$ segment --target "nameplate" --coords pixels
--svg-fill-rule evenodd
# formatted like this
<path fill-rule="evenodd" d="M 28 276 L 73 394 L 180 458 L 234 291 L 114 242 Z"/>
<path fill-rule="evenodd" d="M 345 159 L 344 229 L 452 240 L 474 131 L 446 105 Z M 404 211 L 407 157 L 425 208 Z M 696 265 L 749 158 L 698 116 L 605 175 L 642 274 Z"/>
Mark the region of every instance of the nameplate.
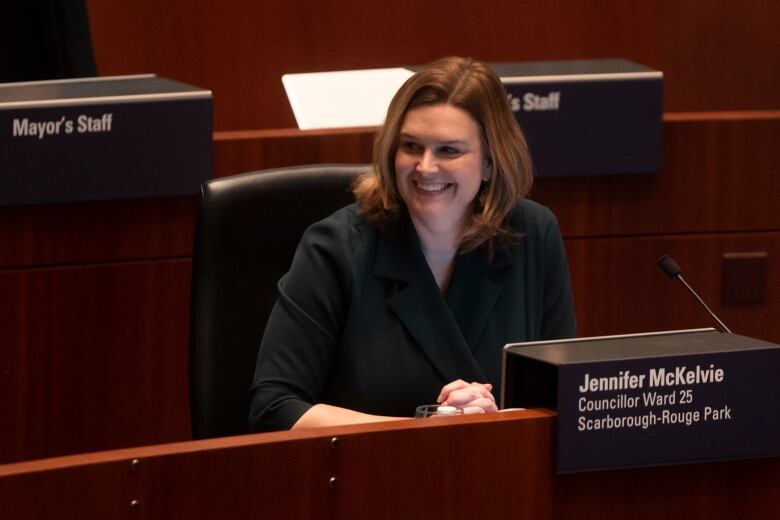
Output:
<path fill-rule="evenodd" d="M 196 194 L 200 184 L 211 177 L 212 123 L 212 97 L 209 91 L 149 74 L 145 75 L 0 84 L 0 156 L 3 162 L 0 171 L 0 206 L 98 200 L 145 198 Z"/>
<path fill-rule="evenodd" d="M 507 63 L 490 65 L 501 77 L 509 96 L 509 104 L 523 130 L 534 160 L 536 176 L 543 177 L 640 174 L 655 173 L 661 170 L 662 157 L 663 73 L 624 59 L 584 60 Z"/>
<path fill-rule="evenodd" d="M 503 407 L 546 407 L 557 409 L 557 472 L 571 472 L 774 456 L 780 455 L 780 423 L 776 405 L 780 397 L 780 347 L 761 340 L 705 329 L 700 330 L 507 345 L 504 350 L 502 401 Z"/>

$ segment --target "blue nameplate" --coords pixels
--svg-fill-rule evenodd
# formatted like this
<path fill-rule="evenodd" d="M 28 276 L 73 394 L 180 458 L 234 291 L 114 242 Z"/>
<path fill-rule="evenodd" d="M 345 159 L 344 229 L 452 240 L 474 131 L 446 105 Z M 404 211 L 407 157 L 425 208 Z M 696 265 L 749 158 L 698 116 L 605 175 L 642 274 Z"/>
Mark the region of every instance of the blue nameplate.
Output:
<path fill-rule="evenodd" d="M 209 91 L 151 75 L 128 76 L 0 84 L 0 155 L 3 163 L 0 172 L 0 206 L 94 200 L 143 198 L 195 194 L 200 184 L 211 177 L 212 131 L 212 97 Z"/>
<path fill-rule="evenodd" d="M 508 90 L 510 106 L 524 132 L 534 159 L 536 175 L 542 177 L 656 173 L 661 169 L 662 151 L 663 73 L 624 59 L 585 60 L 491 64 Z"/>
<path fill-rule="evenodd" d="M 776 410 L 780 397 L 780 347 L 764 341 L 706 329 L 702 330 L 507 345 L 504 350 L 502 407 L 549 407 L 558 410 L 557 472 L 571 472 L 772 456 L 780 455 L 780 418 Z"/>

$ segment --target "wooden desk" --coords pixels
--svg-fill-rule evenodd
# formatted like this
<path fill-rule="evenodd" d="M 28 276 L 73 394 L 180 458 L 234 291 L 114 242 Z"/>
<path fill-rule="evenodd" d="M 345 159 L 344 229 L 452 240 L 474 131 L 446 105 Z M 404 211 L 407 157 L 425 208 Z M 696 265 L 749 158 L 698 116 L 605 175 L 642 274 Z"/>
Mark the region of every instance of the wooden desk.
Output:
<path fill-rule="evenodd" d="M 495 414 L 282 432 L 109 451 L 0 466 L 0 518 L 188 518 L 280 518 L 397 519 L 624 518 L 639 519 L 678 518 L 695 519 L 770 518 L 774 511 L 773 500 L 780 491 L 780 459 L 756 460 L 555 476 L 554 471 L 554 413 L 542 409 Z"/>

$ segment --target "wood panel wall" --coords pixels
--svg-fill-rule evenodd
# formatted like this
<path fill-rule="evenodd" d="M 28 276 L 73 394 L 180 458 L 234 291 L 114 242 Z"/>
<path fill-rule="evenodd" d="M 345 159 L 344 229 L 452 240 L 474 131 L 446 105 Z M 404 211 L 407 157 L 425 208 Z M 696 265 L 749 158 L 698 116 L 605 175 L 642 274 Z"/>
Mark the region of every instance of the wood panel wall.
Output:
<path fill-rule="evenodd" d="M 331 1 L 289 0 L 239 1 L 224 5 L 215 0 L 167 0 L 164 6 L 153 0 L 107 2 L 92 0 L 88 2 L 97 67 L 102 75 L 154 72 L 213 90 L 215 97 L 215 130 L 229 130 L 294 127 L 294 120 L 280 81 L 284 73 L 390 67 L 426 63 L 445 55 L 467 55 L 487 62 L 624 57 L 663 71 L 666 79 L 666 112 L 780 108 L 777 70 L 780 57 L 776 26 L 780 16 L 780 4 L 773 0 L 753 0 L 739 4 L 729 0 L 662 0 L 658 2 L 611 0 L 596 3 L 575 1 L 449 0 L 397 0 Z"/>
<path fill-rule="evenodd" d="M 570 259 L 581 335 L 705 326 L 710 324 L 687 294 L 654 267 L 656 256 L 669 252 L 679 260 L 692 284 L 735 331 L 780 343 L 777 296 L 780 290 L 780 219 L 777 139 L 780 135 L 780 52 L 775 29 L 780 3 L 758 0 L 739 6 L 725 0 L 589 3 L 533 1 L 366 2 L 273 0 L 223 3 L 212 0 L 88 2 L 96 61 L 102 75 L 152 72 L 214 90 L 215 101 L 214 176 L 261 168 L 320 162 L 369 162 L 373 129 L 298 132 L 280 83 L 281 73 L 421 64 L 446 54 L 463 54 L 490 61 L 626 57 L 665 72 L 664 168 L 654 176 L 539 180 L 532 196 L 552 208 L 560 220 Z M 188 439 L 190 433 L 187 394 L 187 341 L 194 198 L 0 208 L 0 444 L 0 463 L 72 453 Z M 762 303 L 731 304 L 723 303 L 724 271 L 724 253 L 765 253 Z"/>

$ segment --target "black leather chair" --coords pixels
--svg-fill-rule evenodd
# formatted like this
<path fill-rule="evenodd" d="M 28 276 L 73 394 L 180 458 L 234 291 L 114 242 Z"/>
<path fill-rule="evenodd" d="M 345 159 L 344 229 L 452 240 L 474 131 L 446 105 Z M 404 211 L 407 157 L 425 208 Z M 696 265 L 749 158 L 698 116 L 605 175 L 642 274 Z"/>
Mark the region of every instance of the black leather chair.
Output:
<path fill-rule="evenodd" d="M 357 175 L 368 170 L 368 165 L 313 165 L 252 172 L 208 181 L 202 185 L 195 234 L 192 281 L 190 339 L 190 400 L 192 432 L 194 439 L 249 433 L 248 423 L 249 389 L 252 382 L 257 352 L 266 322 L 276 298 L 276 282 L 288 270 L 296 246 L 304 230 L 310 225 L 353 201 L 349 186 Z"/>

